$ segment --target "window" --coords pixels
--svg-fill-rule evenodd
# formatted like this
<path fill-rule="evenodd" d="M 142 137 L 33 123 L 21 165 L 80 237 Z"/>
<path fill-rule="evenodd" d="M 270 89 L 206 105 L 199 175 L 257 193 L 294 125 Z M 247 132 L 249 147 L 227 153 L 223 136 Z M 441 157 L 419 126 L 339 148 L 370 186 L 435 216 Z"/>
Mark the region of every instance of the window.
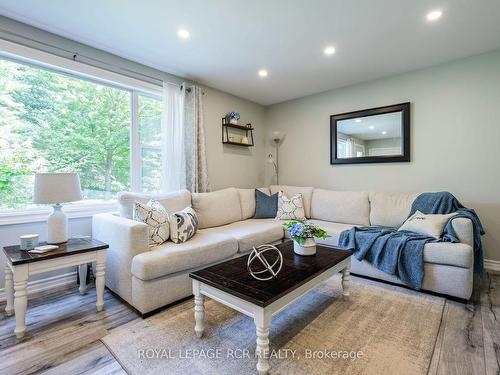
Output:
<path fill-rule="evenodd" d="M 88 79 L 19 62 L 0 58 L 0 209 L 25 208 L 31 206 L 34 172 L 77 171 L 80 175 L 84 200 L 96 202 L 113 199 L 118 191 L 131 189 L 151 192 L 159 189 L 161 180 L 161 102 L 159 97 L 133 90 L 99 83 Z M 139 139 L 139 150 L 131 146 L 133 137 Z M 141 160 L 140 171 L 135 171 L 134 158 Z M 137 111 L 132 110 L 134 99 L 137 104 Z M 138 127 L 132 127 L 131 123 L 136 123 Z"/>

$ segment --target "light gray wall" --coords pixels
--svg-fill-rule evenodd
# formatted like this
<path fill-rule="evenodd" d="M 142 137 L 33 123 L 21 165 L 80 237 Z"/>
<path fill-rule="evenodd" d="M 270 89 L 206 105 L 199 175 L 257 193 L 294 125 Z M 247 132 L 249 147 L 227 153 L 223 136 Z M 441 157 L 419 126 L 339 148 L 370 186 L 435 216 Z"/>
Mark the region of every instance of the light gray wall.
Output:
<path fill-rule="evenodd" d="M 204 106 L 206 133 L 206 142 L 209 176 L 213 189 L 218 189 L 230 186 L 247 187 L 260 186 L 264 183 L 264 124 L 265 108 L 257 104 L 208 87 L 203 87 L 204 94 Z M 162 80 L 179 84 L 187 80 L 151 68 L 59 36 L 32 27 L 10 19 L 0 16 L 0 38 L 32 47 L 64 57 L 70 57 L 74 51 L 83 56 L 99 60 L 105 64 L 82 58 L 82 62 L 91 62 L 95 65 L 120 73 L 130 75 L 153 83 L 157 83 Z M 221 117 L 230 111 L 240 111 L 243 123 L 251 122 L 257 128 L 254 132 L 256 146 L 251 148 L 232 146 L 223 146 L 221 142 Z M 28 223 L 30 224 L 0 225 L 0 247 L 19 243 L 19 235 L 30 233 L 40 233 L 40 240 L 46 240 L 46 223 Z M 82 218 L 69 220 L 69 230 L 71 235 L 91 235 L 91 218 Z M 0 293 L 4 285 L 4 257 L 0 254 Z M 35 275 L 30 281 L 69 271 L 65 269 L 63 272 Z M 65 52 L 50 46 L 56 46 L 71 52 Z"/>
<path fill-rule="evenodd" d="M 457 196 L 462 203 L 477 210 L 488 234 L 483 239 L 487 259 L 500 260 L 500 50 L 447 64 L 384 79 L 335 90 L 275 105 L 269 107 L 266 119 L 269 131 L 280 129 L 287 133 L 280 150 L 281 182 L 285 184 L 304 185 L 343 190 L 419 192 L 448 190 Z M 333 166 L 329 164 L 330 136 L 329 115 L 404 102 L 411 101 L 411 163 Z M 268 167 L 267 176 L 271 182 L 271 174 Z"/>
<path fill-rule="evenodd" d="M 266 155 L 264 143 L 266 134 L 264 121 L 265 117 L 265 108 L 259 105 L 220 91 L 205 88 L 204 103 L 208 169 L 212 190 L 216 190 L 231 186 L 249 188 L 263 185 L 265 181 L 265 175 L 263 167 Z M 241 117 L 239 124 L 251 123 L 254 128 L 254 147 L 246 147 L 231 145 L 223 145 L 221 135 L 221 119 L 229 111 L 236 111 L 240 113 Z M 246 133 L 235 130 L 234 134 L 239 137 Z"/>

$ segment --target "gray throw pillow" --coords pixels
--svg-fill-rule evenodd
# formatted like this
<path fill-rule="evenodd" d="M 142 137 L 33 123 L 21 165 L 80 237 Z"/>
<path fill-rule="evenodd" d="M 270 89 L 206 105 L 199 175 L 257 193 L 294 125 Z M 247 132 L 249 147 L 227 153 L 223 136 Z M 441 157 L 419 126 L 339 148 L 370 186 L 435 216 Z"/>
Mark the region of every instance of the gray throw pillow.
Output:
<path fill-rule="evenodd" d="M 276 218 L 278 207 L 278 192 L 270 196 L 256 189 L 255 192 L 255 197 L 256 205 L 254 218 L 262 219 L 263 218 Z"/>

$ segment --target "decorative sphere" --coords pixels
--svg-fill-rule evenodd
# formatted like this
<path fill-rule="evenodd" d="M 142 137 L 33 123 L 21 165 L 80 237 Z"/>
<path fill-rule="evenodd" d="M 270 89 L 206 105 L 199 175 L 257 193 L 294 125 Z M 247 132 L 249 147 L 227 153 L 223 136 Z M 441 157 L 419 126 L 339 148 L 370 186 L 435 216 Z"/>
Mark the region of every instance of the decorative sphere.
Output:
<path fill-rule="evenodd" d="M 274 245 L 262 245 L 257 247 L 253 247 L 253 251 L 249 255 L 247 263 L 247 268 L 250 274 L 257 280 L 266 281 L 276 277 L 283 265 L 283 258 L 281 252 Z"/>

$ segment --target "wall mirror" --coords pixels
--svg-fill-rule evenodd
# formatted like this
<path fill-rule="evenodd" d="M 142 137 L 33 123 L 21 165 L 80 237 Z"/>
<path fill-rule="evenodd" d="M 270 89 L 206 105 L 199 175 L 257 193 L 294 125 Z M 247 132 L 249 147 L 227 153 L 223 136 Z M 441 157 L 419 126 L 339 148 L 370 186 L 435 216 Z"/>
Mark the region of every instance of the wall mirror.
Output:
<path fill-rule="evenodd" d="M 330 117 L 331 135 L 330 151 L 331 157 L 331 164 L 347 164 L 393 162 L 410 162 L 410 102 L 335 115 Z"/>

